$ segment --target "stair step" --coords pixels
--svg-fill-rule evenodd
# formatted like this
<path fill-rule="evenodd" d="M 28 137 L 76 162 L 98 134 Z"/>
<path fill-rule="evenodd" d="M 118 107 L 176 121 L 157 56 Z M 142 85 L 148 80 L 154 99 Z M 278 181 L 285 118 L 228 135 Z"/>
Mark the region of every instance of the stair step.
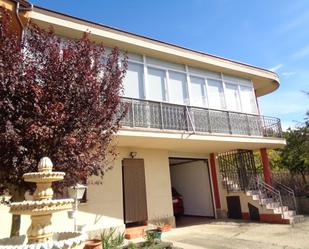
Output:
<path fill-rule="evenodd" d="M 270 202 L 272 203 L 267 203 L 266 206 L 267 209 L 270 209 L 281 208 L 280 203 L 281 202 Z"/>
<path fill-rule="evenodd" d="M 303 215 L 296 215 L 294 216 L 290 218 L 289 217 L 290 223 L 291 224 L 295 224 L 300 223 L 305 221 L 305 216 Z"/>
<path fill-rule="evenodd" d="M 262 198 L 261 200 L 260 198 L 260 203 L 264 205 L 274 202 L 273 198 Z"/>
<path fill-rule="evenodd" d="M 258 195 L 252 195 L 252 199 L 254 200 L 258 200 L 259 201 L 260 200 L 260 196 Z"/>
<path fill-rule="evenodd" d="M 282 210 L 284 212 L 289 210 L 287 206 L 284 206 L 280 207 L 280 203 L 278 202 L 276 203 L 278 204 L 277 207 L 270 207 L 270 208 L 266 206 L 268 209 L 273 209 L 273 212 L 276 214 L 282 214 Z"/>
<path fill-rule="evenodd" d="M 259 191 L 257 190 L 249 190 L 245 193 L 248 195 L 259 195 Z"/>
<path fill-rule="evenodd" d="M 296 216 L 296 212 L 293 210 L 288 210 L 283 212 L 283 216 L 286 220 L 286 218 L 291 218 Z"/>
<path fill-rule="evenodd" d="M 258 190 L 248 190 L 247 192 L 246 190 L 246 195 L 248 196 L 252 196 L 255 200 L 259 200 L 261 198 L 265 198 L 268 196 L 265 194 L 261 193 L 260 194 Z"/>
<path fill-rule="evenodd" d="M 259 194 L 261 195 L 257 194 L 253 194 L 255 195 L 252 195 L 252 197 L 254 200 L 267 199 L 267 196 L 264 194 Z"/>
<path fill-rule="evenodd" d="M 253 195 L 255 191 L 253 190 L 247 190 L 246 193 L 247 196 L 252 196 Z"/>
<path fill-rule="evenodd" d="M 238 188 L 239 185 L 235 183 L 232 182 L 232 183 L 227 182 L 226 184 L 229 186 L 237 186 Z"/>

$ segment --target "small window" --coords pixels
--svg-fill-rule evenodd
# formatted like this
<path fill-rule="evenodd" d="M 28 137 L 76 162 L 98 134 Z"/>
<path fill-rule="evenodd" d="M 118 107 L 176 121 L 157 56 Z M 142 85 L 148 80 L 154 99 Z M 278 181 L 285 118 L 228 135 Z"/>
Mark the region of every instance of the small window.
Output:
<path fill-rule="evenodd" d="M 217 80 L 207 79 L 208 87 L 209 107 L 215 109 L 225 109 L 225 104 L 224 93 L 222 83 L 221 81 Z"/>
<path fill-rule="evenodd" d="M 228 110 L 235 111 L 241 111 L 240 100 L 239 92 L 238 89 L 238 85 L 235 84 L 225 83 L 225 92 L 226 106 Z"/>
<path fill-rule="evenodd" d="M 144 97 L 143 76 L 143 66 L 139 64 L 130 62 L 128 62 L 128 68 L 123 82 L 124 90 L 124 96 L 127 97 L 132 98 L 143 99 Z"/>
<path fill-rule="evenodd" d="M 166 71 L 164 70 L 157 69 L 148 67 L 147 69 L 148 73 L 148 97 L 150 100 L 159 101 L 166 101 L 165 91 L 166 77 Z"/>
<path fill-rule="evenodd" d="M 188 104 L 188 99 L 186 83 L 186 76 L 185 74 L 171 71 L 169 71 L 169 87 L 168 85 L 169 93 L 169 102 L 179 104 Z"/>
<path fill-rule="evenodd" d="M 204 107 L 208 106 L 207 105 L 206 101 L 205 84 L 205 80 L 202 78 L 191 76 L 190 79 L 191 94 L 190 105 Z"/>
<path fill-rule="evenodd" d="M 257 114 L 257 108 L 256 104 L 255 95 L 252 87 L 242 86 L 240 86 L 240 91 L 242 106 L 242 111 L 246 113 L 250 113 Z"/>

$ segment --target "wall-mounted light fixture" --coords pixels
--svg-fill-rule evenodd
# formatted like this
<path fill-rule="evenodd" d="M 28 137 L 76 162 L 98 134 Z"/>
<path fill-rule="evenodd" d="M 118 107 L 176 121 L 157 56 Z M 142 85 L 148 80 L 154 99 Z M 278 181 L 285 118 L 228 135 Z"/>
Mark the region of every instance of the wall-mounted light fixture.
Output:
<path fill-rule="evenodd" d="M 130 155 L 133 160 L 136 156 L 138 154 L 136 153 L 138 152 L 130 152 Z"/>

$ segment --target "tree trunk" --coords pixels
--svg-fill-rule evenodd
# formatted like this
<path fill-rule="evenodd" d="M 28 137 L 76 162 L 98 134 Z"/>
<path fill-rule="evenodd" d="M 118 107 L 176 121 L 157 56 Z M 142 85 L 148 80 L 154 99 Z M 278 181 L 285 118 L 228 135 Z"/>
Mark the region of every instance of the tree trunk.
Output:
<path fill-rule="evenodd" d="M 306 178 L 306 176 L 304 172 L 301 172 L 302 177 L 304 185 L 308 184 L 307 183 Z"/>
<path fill-rule="evenodd" d="M 20 229 L 21 217 L 20 215 L 12 215 L 12 221 L 11 228 L 10 237 L 15 236 L 19 236 Z M 13 191 L 12 194 L 13 195 L 11 201 L 14 202 L 19 202 L 24 200 L 25 190 L 26 189 L 20 189 Z"/>

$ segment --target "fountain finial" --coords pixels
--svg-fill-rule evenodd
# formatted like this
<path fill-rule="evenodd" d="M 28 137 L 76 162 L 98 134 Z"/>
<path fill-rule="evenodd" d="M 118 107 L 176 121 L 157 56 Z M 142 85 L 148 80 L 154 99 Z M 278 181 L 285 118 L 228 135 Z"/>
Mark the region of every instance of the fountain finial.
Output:
<path fill-rule="evenodd" d="M 40 159 L 38 166 L 38 171 L 41 172 L 51 172 L 53 167 L 53 164 L 50 158 L 48 157 L 44 157 Z"/>

